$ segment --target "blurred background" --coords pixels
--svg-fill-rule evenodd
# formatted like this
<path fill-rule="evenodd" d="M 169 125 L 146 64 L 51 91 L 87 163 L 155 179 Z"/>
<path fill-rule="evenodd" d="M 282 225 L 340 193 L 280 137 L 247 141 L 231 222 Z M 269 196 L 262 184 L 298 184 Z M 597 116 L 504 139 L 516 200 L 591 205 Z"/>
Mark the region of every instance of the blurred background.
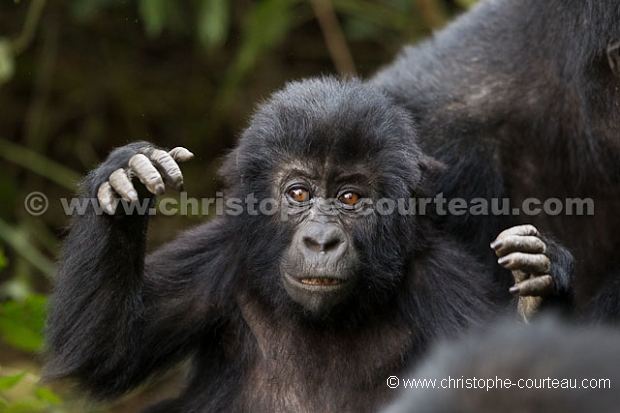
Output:
<path fill-rule="evenodd" d="M 0 9 L 0 412 L 130 412 L 178 390 L 180 369 L 155 379 L 152 385 L 109 405 L 92 405 L 63 384 L 39 385 L 46 303 L 53 284 L 56 258 L 69 221 L 59 199 L 72 197 L 81 177 L 104 159 L 111 149 L 139 139 L 164 147 L 185 146 L 196 154 L 195 160 L 182 166 L 189 197 L 213 197 L 218 188 L 217 170 L 221 157 L 232 147 L 256 105 L 288 81 L 304 77 L 332 74 L 367 76 L 391 61 L 402 46 L 428 36 L 476 0 L 3 0 Z M 174 237 L 180 230 L 209 218 L 206 210 L 200 216 L 184 217 L 157 216 L 150 221 L 149 244 L 152 248 Z M 33 191 L 45 195 L 49 205 L 43 214 L 30 214 L 24 206 Z"/>

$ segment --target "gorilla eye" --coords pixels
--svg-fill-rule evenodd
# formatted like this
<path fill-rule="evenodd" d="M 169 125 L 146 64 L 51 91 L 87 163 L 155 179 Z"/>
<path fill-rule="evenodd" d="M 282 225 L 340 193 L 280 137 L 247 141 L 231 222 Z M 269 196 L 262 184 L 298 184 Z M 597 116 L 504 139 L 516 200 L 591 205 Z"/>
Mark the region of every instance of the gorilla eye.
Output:
<path fill-rule="evenodd" d="M 296 202 L 301 203 L 306 202 L 310 199 L 309 191 L 304 188 L 298 187 L 291 189 L 288 193 L 288 195 Z"/>
<path fill-rule="evenodd" d="M 353 192 L 347 192 L 345 193 L 339 197 L 339 201 L 344 204 L 349 206 L 353 206 L 357 203 L 359 199 L 359 195 L 357 193 Z"/>

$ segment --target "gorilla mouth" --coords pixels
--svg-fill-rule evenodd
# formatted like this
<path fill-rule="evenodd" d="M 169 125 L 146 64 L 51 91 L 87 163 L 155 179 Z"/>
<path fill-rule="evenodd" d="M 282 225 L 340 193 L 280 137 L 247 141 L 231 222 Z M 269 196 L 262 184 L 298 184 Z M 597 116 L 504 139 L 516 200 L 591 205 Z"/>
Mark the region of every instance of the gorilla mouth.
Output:
<path fill-rule="evenodd" d="M 353 281 L 352 276 L 338 272 L 334 274 L 314 273 L 300 271 L 294 276 L 287 272 L 281 272 L 283 280 L 284 287 L 290 298 L 299 304 L 306 310 L 315 315 L 326 314 L 333 307 L 347 298 L 352 289 Z"/>
<path fill-rule="evenodd" d="M 343 281 L 338 279 L 332 278 L 323 277 L 319 278 L 301 278 L 297 280 L 303 284 L 310 285 L 317 285 L 322 286 L 320 285 L 330 286 L 339 285 L 343 283 Z"/>
<path fill-rule="evenodd" d="M 328 291 L 341 288 L 347 283 L 346 279 L 330 276 L 311 276 L 303 275 L 293 276 L 288 273 L 284 273 L 284 277 L 288 282 L 290 284 L 299 288 L 315 291 Z"/>

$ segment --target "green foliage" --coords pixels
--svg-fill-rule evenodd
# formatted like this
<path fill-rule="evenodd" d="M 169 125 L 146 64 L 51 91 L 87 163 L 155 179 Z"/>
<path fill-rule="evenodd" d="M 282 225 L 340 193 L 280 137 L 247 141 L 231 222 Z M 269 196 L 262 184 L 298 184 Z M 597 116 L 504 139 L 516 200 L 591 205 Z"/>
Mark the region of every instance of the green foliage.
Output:
<path fill-rule="evenodd" d="M 256 4 L 247 19 L 244 25 L 244 29 L 243 42 L 236 61 L 233 71 L 236 75 L 242 76 L 246 74 L 253 68 L 259 57 L 265 50 L 279 44 L 284 37 L 291 25 L 293 7 L 296 5 L 296 1 L 286 0 L 265 0 Z"/>
<path fill-rule="evenodd" d="M 85 22 L 89 21 L 93 19 L 105 8 L 115 4 L 119 2 L 119 0 L 78 0 L 71 3 L 71 10 L 74 16 L 78 21 Z"/>
<path fill-rule="evenodd" d="M 197 30 L 199 39 L 206 49 L 210 51 L 222 46 L 226 40 L 230 26 L 230 4 L 228 0 L 199 0 L 199 9 L 197 21 Z"/>
<path fill-rule="evenodd" d="M 47 387 L 43 387 L 37 386 L 34 390 L 35 395 L 37 399 L 48 403 L 54 405 L 61 404 L 61 398 Z"/>
<path fill-rule="evenodd" d="M 52 411 L 60 413 L 55 407 L 61 405 L 62 399 L 48 388 L 34 384 L 39 378 L 24 372 L 8 376 L 0 377 L 0 412 L 5 413 L 51 413 Z M 19 394 L 26 394 L 26 397 L 21 397 L 17 400 L 11 401 L 11 397 L 6 396 L 7 392 L 14 389 L 19 386 Z M 30 380 L 25 379 L 30 378 Z"/>
<path fill-rule="evenodd" d="M 33 150 L 13 143 L 5 139 L 0 138 L 0 157 L 10 162 L 15 163 L 60 185 L 73 191 L 76 187 L 77 182 L 81 179 L 80 175 L 74 171 L 57 162 L 56 162 Z"/>
<path fill-rule="evenodd" d="M 11 79 L 13 75 L 14 71 L 14 56 L 10 44 L 6 39 L 0 38 L 0 85 Z"/>
<path fill-rule="evenodd" d="M 172 2 L 168 0 L 141 0 L 139 3 L 139 11 L 144 23 L 145 29 L 148 35 L 154 37 L 159 35 L 165 27 L 167 16 L 169 12 L 169 8 L 172 7 Z"/>
<path fill-rule="evenodd" d="M 397 2 L 391 5 L 392 2 L 377 2 L 365 0 L 333 0 L 334 8 L 345 17 L 349 20 L 351 25 L 371 25 L 375 27 L 374 36 L 381 36 L 381 30 L 388 28 L 394 30 L 405 30 L 407 26 L 411 26 L 412 18 L 412 11 L 414 6 L 414 2 L 410 1 L 405 5 L 401 5 Z"/>
<path fill-rule="evenodd" d="M 20 373 L 4 377 L 0 377 L 0 392 L 1 392 L 12 389 L 14 387 L 26 376 L 26 372 L 21 372 L 23 373 Z"/>
<path fill-rule="evenodd" d="M 458 0 L 456 1 L 461 7 L 468 8 L 475 4 L 479 0 Z"/>
<path fill-rule="evenodd" d="M 19 253 L 21 257 L 43 273 L 50 277 L 53 273 L 55 268 L 53 262 L 44 255 L 29 238 L 28 231 L 24 225 L 18 226 L 12 226 L 0 218 L 0 239 Z"/>
<path fill-rule="evenodd" d="M 0 247 L 0 270 L 7 266 L 7 262 L 6 258 L 2 249 Z"/>
<path fill-rule="evenodd" d="M 19 349 L 31 352 L 39 350 L 43 342 L 42 332 L 45 316 L 45 310 L 47 302 L 46 297 L 39 295 L 31 295 L 21 302 L 9 300 L 0 305 L 0 335 L 5 342 Z M 46 413 L 54 411 L 60 413 L 61 410 L 51 410 L 62 403 L 62 399 L 47 387 L 38 385 L 39 377 L 23 371 L 6 375 L 0 377 L 0 413 Z M 6 260 L 0 249 L 0 269 L 6 265 Z M 15 392 L 18 396 L 11 396 L 11 391 Z"/>
<path fill-rule="evenodd" d="M 49 388 L 38 384 L 41 377 L 22 371 L 0 377 L 0 412 L 5 413 L 48 413 L 55 412 L 60 413 L 63 411 L 55 408 L 62 403 L 62 399 Z"/>
<path fill-rule="evenodd" d="M 36 351 L 41 348 L 43 341 L 42 331 L 44 326 L 47 300 L 45 296 L 39 295 L 32 295 L 20 302 L 13 300 L 8 300 L 0 305 L 0 334 L 5 342 L 19 349 L 32 352 Z"/>

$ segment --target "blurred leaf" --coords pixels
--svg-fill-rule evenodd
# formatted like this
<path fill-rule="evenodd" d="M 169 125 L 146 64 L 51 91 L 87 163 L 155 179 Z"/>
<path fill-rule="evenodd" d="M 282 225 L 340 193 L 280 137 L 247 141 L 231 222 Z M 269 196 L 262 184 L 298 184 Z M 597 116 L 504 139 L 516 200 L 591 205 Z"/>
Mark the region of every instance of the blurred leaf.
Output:
<path fill-rule="evenodd" d="M 375 25 L 393 30 L 404 30 L 412 24 L 411 15 L 393 9 L 381 2 L 373 2 L 365 0 L 334 0 L 334 9 L 346 16 L 350 16 L 370 23 Z"/>
<path fill-rule="evenodd" d="M 296 3 L 295 1 L 287 0 L 265 0 L 256 4 L 249 17 L 244 29 L 243 43 L 238 55 L 234 70 L 235 74 L 239 76 L 243 76 L 250 71 L 255 65 L 258 59 L 266 50 L 275 46 L 280 43 L 291 26 L 292 20 L 292 10 Z"/>
<path fill-rule="evenodd" d="M 18 401 L 11 405 L 6 408 L 2 413 L 44 413 L 48 412 L 49 405 L 47 403 L 34 399 L 27 399 L 29 400 Z"/>
<path fill-rule="evenodd" d="M 28 276 L 28 272 L 24 272 L 23 268 L 24 260 L 17 260 L 16 267 L 18 267 L 12 277 L 1 285 L 0 292 L 0 296 L 7 297 L 17 300 L 23 300 L 34 293 L 31 283 L 31 279 Z"/>
<path fill-rule="evenodd" d="M 156 37 L 160 35 L 165 26 L 167 13 L 168 13 L 168 8 L 173 2 L 166 0 L 140 0 L 139 5 L 139 12 L 144 24 L 145 29 L 148 35 L 152 37 Z"/>
<path fill-rule="evenodd" d="M 46 402 L 53 405 L 57 405 L 61 403 L 62 399 L 57 395 L 53 391 L 46 387 L 37 387 L 35 390 L 35 395 L 38 399 Z"/>
<path fill-rule="evenodd" d="M 5 39 L 0 39 L 0 84 L 4 83 L 11 79 L 13 75 L 14 71 L 14 56 L 11 47 L 10 43 Z"/>
<path fill-rule="evenodd" d="M 345 17 L 343 24 L 343 30 L 346 35 L 347 39 L 352 40 L 361 40 L 372 39 L 376 37 L 381 32 L 380 28 L 376 25 L 364 20 L 357 18 L 349 17 Z"/>
<path fill-rule="evenodd" d="M 0 377 L 0 391 L 5 391 L 10 389 L 17 385 L 26 375 L 25 371 L 24 373 L 21 373 L 5 377 Z"/>
<path fill-rule="evenodd" d="M 0 270 L 6 266 L 7 265 L 7 261 L 3 251 L 0 247 Z"/>
<path fill-rule="evenodd" d="M 230 24 L 230 8 L 228 0 L 202 0 L 198 16 L 197 25 L 199 40 L 209 51 L 222 45 L 226 39 Z"/>
<path fill-rule="evenodd" d="M 32 352 L 37 350 L 43 345 L 43 338 L 42 333 L 45 321 L 46 307 L 47 300 L 45 296 L 37 295 L 33 295 L 26 298 L 23 302 L 19 302 L 11 300 L 5 302 L 0 305 L 0 333 L 3 337 L 5 341 L 16 348 Z"/>
<path fill-rule="evenodd" d="M 0 216 L 11 216 L 15 208 L 14 203 L 19 194 L 18 186 L 23 186 L 23 184 L 19 183 L 17 179 L 13 178 L 14 179 L 0 179 Z"/>
<path fill-rule="evenodd" d="M 21 228 L 28 234 L 32 244 L 37 244 L 42 252 L 44 251 L 48 252 L 53 256 L 57 256 L 59 251 L 59 239 L 52 229 L 42 220 L 38 219 L 25 219 L 20 222 Z"/>
<path fill-rule="evenodd" d="M 54 273 L 55 269 L 54 263 L 44 255 L 29 241 L 27 232 L 22 229 L 24 227 L 14 227 L 5 222 L 4 220 L 0 219 L 0 237 L 5 243 L 9 245 L 19 254 L 32 265 L 48 276 L 50 276 Z"/>
<path fill-rule="evenodd" d="M 475 4 L 479 0 L 456 0 L 456 3 L 460 6 L 464 8 L 468 8 Z"/>
<path fill-rule="evenodd" d="M 75 172 L 61 164 L 54 161 L 28 148 L 16 144 L 5 139 L 0 138 L 0 157 L 38 174 L 60 185 L 73 191 L 77 183 L 81 178 L 80 174 Z"/>
<path fill-rule="evenodd" d="M 78 21 L 85 22 L 95 18 L 100 11 L 111 4 L 114 0 L 74 0 L 71 4 L 71 11 L 73 15 Z"/>

